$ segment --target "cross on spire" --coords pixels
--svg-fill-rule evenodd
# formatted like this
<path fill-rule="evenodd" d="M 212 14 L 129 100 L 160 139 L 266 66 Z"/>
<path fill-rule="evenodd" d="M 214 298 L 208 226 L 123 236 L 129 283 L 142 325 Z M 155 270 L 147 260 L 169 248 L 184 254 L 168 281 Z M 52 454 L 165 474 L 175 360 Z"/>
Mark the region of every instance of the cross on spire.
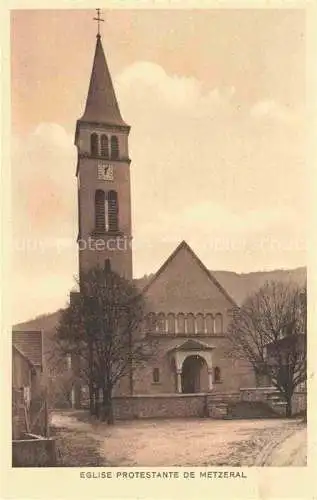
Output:
<path fill-rule="evenodd" d="M 100 13 L 101 9 L 96 9 L 97 13 L 97 17 L 94 17 L 93 20 L 97 21 L 98 25 L 97 39 L 98 38 L 100 38 L 100 22 L 104 22 L 104 19 L 101 18 Z"/>

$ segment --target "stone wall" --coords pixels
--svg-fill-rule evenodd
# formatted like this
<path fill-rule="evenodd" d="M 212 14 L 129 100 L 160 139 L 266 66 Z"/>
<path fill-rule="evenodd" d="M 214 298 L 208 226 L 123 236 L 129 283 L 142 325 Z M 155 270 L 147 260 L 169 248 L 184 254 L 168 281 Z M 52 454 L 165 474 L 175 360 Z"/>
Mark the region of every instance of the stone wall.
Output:
<path fill-rule="evenodd" d="M 125 420 L 149 418 L 187 418 L 191 417 L 202 418 L 206 417 L 213 418 L 271 418 L 285 415 L 285 403 L 277 391 L 273 388 L 268 387 L 264 388 L 243 388 L 239 392 L 223 393 L 176 394 L 140 395 L 121 397 L 115 397 L 113 403 L 115 420 Z M 293 403 L 293 415 L 306 409 L 306 393 L 295 393 Z"/>
<path fill-rule="evenodd" d="M 302 413 L 306 412 L 307 408 L 307 392 L 295 392 L 293 396 L 292 403 L 292 411 L 294 415 L 299 414 L 297 413 Z"/>
<path fill-rule="evenodd" d="M 188 395 L 184 394 L 174 394 L 172 395 L 159 395 L 153 396 L 149 395 L 125 397 L 120 397 L 114 398 L 114 414 L 115 418 L 124 420 L 144 418 L 171 418 L 202 417 L 207 416 L 206 412 L 207 404 L 206 398 L 209 397 L 205 394 Z"/>
<path fill-rule="evenodd" d="M 38 436 L 26 435 L 24 439 L 12 441 L 12 467 L 48 467 L 56 465 L 56 446 L 54 438 L 43 438 Z"/>
<path fill-rule="evenodd" d="M 241 401 L 257 402 L 265 402 L 276 412 L 281 415 L 285 415 L 285 408 L 286 404 L 281 395 L 274 387 L 260 387 L 256 388 L 248 388 L 240 390 L 241 394 Z M 295 392 L 292 399 L 292 411 L 293 415 L 306 411 L 307 407 L 307 394 L 304 390 L 303 392 Z"/>

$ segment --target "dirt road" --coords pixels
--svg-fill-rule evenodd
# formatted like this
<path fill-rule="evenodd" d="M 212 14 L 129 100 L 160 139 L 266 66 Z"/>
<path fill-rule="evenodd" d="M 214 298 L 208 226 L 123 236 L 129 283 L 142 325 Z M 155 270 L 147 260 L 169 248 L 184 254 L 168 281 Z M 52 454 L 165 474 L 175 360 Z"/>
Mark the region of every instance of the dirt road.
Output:
<path fill-rule="evenodd" d="M 302 428 L 293 433 L 281 442 L 273 446 L 265 458 L 263 463 L 259 465 L 272 466 L 305 466 L 307 463 L 307 428 Z"/>
<path fill-rule="evenodd" d="M 64 412 L 52 414 L 52 423 L 55 427 L 64 429 L 64 440 L 77 441 L 71 437 L 78 435 L 82 446 L 86 438 L 87 446 L 93 442 L 98 448 L 101 458 L 97 465 L 120 466 L 261 466 L 306 465 L 306 425 L 298 420 L 273 419 L 241 420 L 184 419 L 162 420 L 144 420 L 121 422 L 109 427 L 105 423 L 97 422 L 91 423 L 77 420 L 76 413 Z M 85 420 L 86 416 L 77 412 L 80 420 Z M 82 466 L 87 464 L 83 458 Z"/>

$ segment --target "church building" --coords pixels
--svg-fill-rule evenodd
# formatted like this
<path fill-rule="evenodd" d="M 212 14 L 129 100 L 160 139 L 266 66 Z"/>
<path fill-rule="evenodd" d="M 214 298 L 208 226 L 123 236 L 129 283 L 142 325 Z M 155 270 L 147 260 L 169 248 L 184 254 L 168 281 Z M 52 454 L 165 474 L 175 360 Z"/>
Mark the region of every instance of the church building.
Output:
<path fill-rule="evenodd" d="M 215 392 L 223 393 L 239 391 L 243 387 L 255 387 L 253 370 L 245 361 L 228 356 L 228 344 L 226 332 L 236 305 L 234 301 L 195 254 L 184 240 L 177 247 L 167 260 L 147 283 L 143 289 L 146 305 L 146 328 L 150 334 L 156 337 L 158 348 L 155 358 L 133 374 L 133 395 L 191 394 Z M 79 261 L 79 274 L 96 265 L 107 266 L 129 280 L 133 280 L 132 261 L 132 238 L 130 176 L 129 135 L 130 127 L 122 118 L 100 36 L 98 32 L 87 99 L 84 112 L 76 124 L 75 143 L 78 153 L 77 171 L 79 232 L 78 237 Z M 119 384 L 118 396 L 131 396 L 131 387 Z"/>

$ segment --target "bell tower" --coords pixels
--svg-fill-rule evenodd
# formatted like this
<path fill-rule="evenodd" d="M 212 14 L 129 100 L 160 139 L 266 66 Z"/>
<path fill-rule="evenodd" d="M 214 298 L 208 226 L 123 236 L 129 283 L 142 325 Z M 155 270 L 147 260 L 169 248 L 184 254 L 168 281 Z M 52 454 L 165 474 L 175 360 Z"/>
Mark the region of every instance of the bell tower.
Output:
<path fill-rule="evenodd" d="M 128 279 L 132 280 L 132 252 L 130 180 L 130 162 L 128 148 L 128 139 L 130 128 L 122 118 L 103 48 L 99 28 L 99 24 L 102 20 L 98 11 L 98 31 L 89 88 L 84 112 L 81 118 L 77 121 L 75 137 L 75 143 L 78 155 L 77 166 L 78 208 L 78 227 L 79 275 L 97 265 L 110 267 L 114 271 Z"/>

